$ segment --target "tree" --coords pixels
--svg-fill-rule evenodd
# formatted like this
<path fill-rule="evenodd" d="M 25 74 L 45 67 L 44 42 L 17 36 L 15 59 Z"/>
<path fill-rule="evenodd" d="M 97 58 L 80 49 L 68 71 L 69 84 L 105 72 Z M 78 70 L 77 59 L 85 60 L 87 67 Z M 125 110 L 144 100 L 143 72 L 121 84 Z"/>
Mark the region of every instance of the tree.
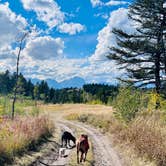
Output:
<path fill-rule="evenodd" d="M 26 84 L 26 94 L 24 95 L 29 96 L 33 99 L 34 99 L 33 90 L 34 92 L 34 86 L 31 81 L 30 78 Z"/>
<path fill-rule="evenodd" d="M 27 81 L 26 80 L 21 73 L 20 73 L 18 77 L 17 84 L 17 94 L 21 95 L 25 95 L 26 93 L 26 87 Z"/>
<path fill-rule="evenodd" d="M 46 102 L 47 102 L 49 93 L 49 88 L 47 82 L 43 80 L 44 81 L 41 81 L 40 85 L 39 83 L 39 88 L 40 98 Z"/>
<path fill-rule="evenodd" d="M 27 32 L 25 32 L 20 38 L 18 42 L 19 42 L 19 49 L 17 57 L 16 72 L 16 84 L 14 90 L 14 95 L 12 105 L 12 119 L 14 119 L 15 108 L 15 104 L 17 95 L 18 85 L 19 71 L 19 63 L 21 52 L 22 51 L 24 42 L 26 38 L 29 33 L 29 31 Z"/>
<path fill-rule="evenodd" d="M 40 99 L 39 86 L 38 84 L 34 86 L 33 93 L 35 101 L 35 106 L 37 106 L 37 100 L 39 100 Z"/>
<path fill-rule="evenodd" d="M 130 5 L 129 10 L 129 18 L 136 23 L 137 27 L 135 33 L 127 33 L 121 29 L 113 29 L 113 33 L 117 36 L 117 47 L 112 47 L 110 51 L 110 55 L 108 57 L 116 62 L 120 67 L 118 68 L 122 69 L 125 68 L 128 74 L 128 78 L 124 81 L 130 82 L 135 85 L 141 87 L 149 85 L 154 85 L 156 90 L 156 94 L 160 94 L 161 90 L 161 82 L 164 77 L 163 77 L 166 73 L 166 51 L 165 47 L 166 39 L 166 9 L 164 8 L 164 4 L 165 0 L 137 0 L 132 4 Z"/>

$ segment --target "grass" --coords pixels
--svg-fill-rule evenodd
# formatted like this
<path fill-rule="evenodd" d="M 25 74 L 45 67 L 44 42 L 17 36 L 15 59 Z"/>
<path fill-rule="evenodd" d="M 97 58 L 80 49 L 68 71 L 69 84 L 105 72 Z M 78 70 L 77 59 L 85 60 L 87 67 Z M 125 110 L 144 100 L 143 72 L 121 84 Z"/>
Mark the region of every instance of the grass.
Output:
<path fill-rule="evenodd" d="M 15 115 L 33 115 L 38 113 L 38 109 L 35 105 L 35 101 L 28 98 L 19 97 L 18 95 L 18 97 L 15 104 Z M 10 96 L 0 96 L 0 116 L 11 116 L 12 104 L 12 98 L 11 100 Z"/>
<path fill-rule="evenodd" d="M 29 117 L 18 117 L 13 121 L 9 119 L 5 118 L 1 118 L 0 127 L 0 161 L 1 165 L 5 164 L 7 161 L 11 162 L 16 155 L 21 155 L 21 154 L 29 149 L 34 149 L 37 144 L 39 144 L 42 139 L 47 137 L 51 135 L 53 128 L 52 122 L 51 122 L 47 116 L 41 115 L 43 116 Z"/>
<path fill-rule="evenodd" d="M 149 117 L 140 117 L 136 118 L 129 126 L 127 131 L 122 134 L 123 137 L 127 137 L 125 138 L 130 140 L 129 141 L 135 145 L 135 149 L 141 154 L 143 155 L 147 155 L 150 159 L 155 160 L 158 166 L 165 166 L 166 162 L 166 150 L 165 152 L 166 146 L 166 127 L 163 123 L 158 120 L 156 120 L 155 116 L 150 116 L 152 117 L 147 116 Z"/>

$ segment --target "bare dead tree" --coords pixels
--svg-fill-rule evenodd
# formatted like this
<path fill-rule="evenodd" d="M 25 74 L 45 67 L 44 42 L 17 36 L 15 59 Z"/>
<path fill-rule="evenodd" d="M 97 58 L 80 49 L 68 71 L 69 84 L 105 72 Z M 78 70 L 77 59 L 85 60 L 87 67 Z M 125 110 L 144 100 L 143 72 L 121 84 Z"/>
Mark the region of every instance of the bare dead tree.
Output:
<path fill-rule="evenodd" d="M 19 39 L 18 41 L 19 43 L 19 49 L 17 57 L 16 70 L 16 84 L 14 89 L 14 93 L 12 105 L 12 121 L 14 119 L 15 111 L 15 104 L 17 96 L 18 84 L 19 70 L 19 64 L 21 52 L 22 51 L 24 42 L 26 38 L 30 32 L 29 31 L 24 33 L 23 33 Z"/>

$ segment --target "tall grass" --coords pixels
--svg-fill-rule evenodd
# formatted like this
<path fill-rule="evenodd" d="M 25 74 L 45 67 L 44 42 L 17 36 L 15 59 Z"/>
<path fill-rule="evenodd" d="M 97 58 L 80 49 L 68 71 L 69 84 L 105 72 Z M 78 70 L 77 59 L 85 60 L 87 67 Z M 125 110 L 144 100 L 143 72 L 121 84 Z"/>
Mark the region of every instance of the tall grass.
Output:
<path fill-rule="evenodd" d="M 1 116 L 0 123 L 0 164 L 3 165 L 6 161 L 11 162 L 13 159 L 15 155 L 22 154 L 22 152 L 26 151 L 26 150 L 34 148 L 41 140 L 41 139 L 51 135 L 51 134 L 53 130 L 53 125 L 48 116 L 40 115 L 42 116 L 26 117 L 16 117 L 14 121 L 11 120 L 7 118 L 2 118 Z"/>
<path fill-rule="evenodd" d="M 154 115 L 148 116 L 139 116 L 128 126 L 127 130 L 123 131 L 123 139 L 124 137 L 127 139 L 135 146 L 135 148 L 139 153 L 140 154 L 148 156 L 151 159 L 155 160 L 158 166 L 165 166 L 166 164 L 166 128 L 165 124 L 158 119 L 156 119 L 156 115 L 152 114 Z"/>

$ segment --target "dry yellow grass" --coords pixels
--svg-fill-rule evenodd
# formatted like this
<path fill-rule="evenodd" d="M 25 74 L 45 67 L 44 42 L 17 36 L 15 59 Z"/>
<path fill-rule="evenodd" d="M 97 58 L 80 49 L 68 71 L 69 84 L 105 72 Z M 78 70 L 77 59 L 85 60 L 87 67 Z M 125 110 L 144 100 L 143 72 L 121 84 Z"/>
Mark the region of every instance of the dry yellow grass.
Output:
<path fill-rule="evenodd" d="M 45 138 L 51 135 L 52 132 L 54 127 L 52 123 L 47 116 L 43 115 L 39 116 L 33 117 L 18 117 L 13 120 L 5 118 L 1 121 L 0 126 L 0 164 L 3 165 L 7 162 L 12 161 L 14 157 L 30 149 L 35 149 L 36 145 L 40 143 L 42 138 Z"/>
<path fill-rule="evenodd" d="M 52 105 L 54 104 L 50 104 L 46 105 L 40 105 L 39 108 L 40 110 L 48 112 L 52 112 L 53 111 L 55 113 L 59 113 L 63 115 L 67 115 L 73 113 L 81 114 L 85 113 L 89 113 L 97 115 L 103 114 L 107 114 L 112 115 L 113 111 L 112 112 L 112 107 L 103 105 L 97 105 L 81 104 L 60 104 Z"/>

